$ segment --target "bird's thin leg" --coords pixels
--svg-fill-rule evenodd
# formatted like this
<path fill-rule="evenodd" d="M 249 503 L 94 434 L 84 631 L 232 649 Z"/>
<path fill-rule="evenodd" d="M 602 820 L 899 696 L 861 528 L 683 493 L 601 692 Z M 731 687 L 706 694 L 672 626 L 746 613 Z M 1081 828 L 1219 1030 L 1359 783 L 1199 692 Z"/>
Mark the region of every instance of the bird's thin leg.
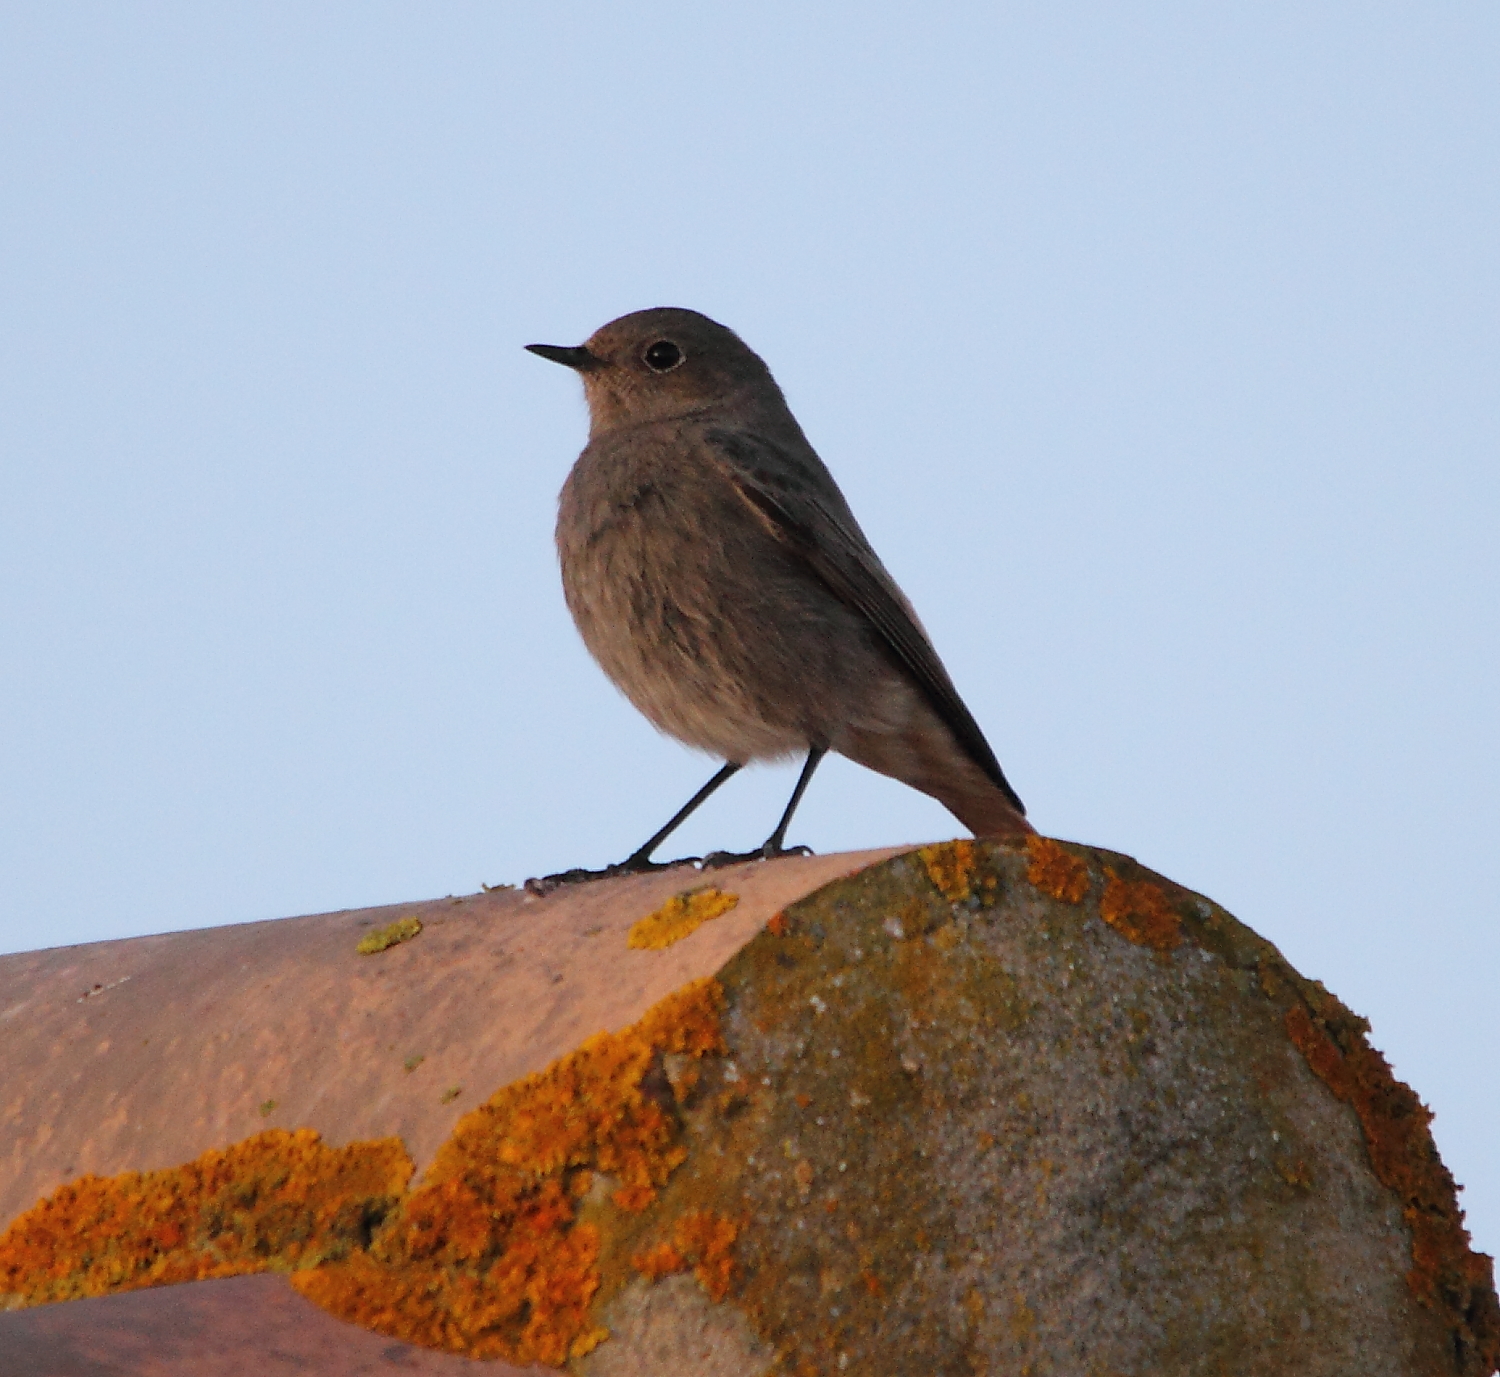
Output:
<path fill-rule="evenodd" d="M 804 846 L 784 848 L 784 840 L 793 815 L 818 765 L 827 752 L 827 747 L 812 745 L 791 797 L 775 830 L 761 847 L 749 853 L 714 852 L 703 858 L 704 868 L 713 868 L 755 859 L 766 859 L 788 854 L 811 855 L 811 849 Z"/>
<path fill-rule="evenodd" d="M 724 783 L 742 768 L 742 764 L 730 761 L 726 764 L 657 832 L 623 862 L 610 869 L 616 873 L 627 873 L 650 867 L 653 863 L 649 861 L 650 854 Z"/>
<path fill-rule="evenodd" d="M 726 763 L 667 823 L 624 861 L 598 870 L 579 868 L 526 880 L 525 889 L 541 897 L 566 884 L 588 880 L 663 869 L 696 861 L 698 857 L 686 857 L 670 863 L 658 863 L 650 860 L 651 853 L 724 783 L 743 767 L 739 762 Z"/>
<path fill-rule="evenodd" d="M 782 854 L 785 837 L 793 815 L 818 765 L 827 751 L 827 747 L 813 746 L 810 750 L 786 808 L 777 826 L 762 848 L 763 852 L 768 855 Z"/>

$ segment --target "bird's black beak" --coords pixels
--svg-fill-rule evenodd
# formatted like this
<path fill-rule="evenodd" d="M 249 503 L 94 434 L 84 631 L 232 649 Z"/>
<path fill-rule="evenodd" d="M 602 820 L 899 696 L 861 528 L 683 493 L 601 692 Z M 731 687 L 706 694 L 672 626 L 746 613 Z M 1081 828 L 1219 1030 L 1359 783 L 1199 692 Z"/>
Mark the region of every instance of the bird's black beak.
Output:
<path fill-rule="evenodd" d="M 584 346 L 559 346 L 544 344 L 530 344 L 524 347 L 536 355 L 579 371 L 588 371 L 598 366 L 602 361 Z"/>

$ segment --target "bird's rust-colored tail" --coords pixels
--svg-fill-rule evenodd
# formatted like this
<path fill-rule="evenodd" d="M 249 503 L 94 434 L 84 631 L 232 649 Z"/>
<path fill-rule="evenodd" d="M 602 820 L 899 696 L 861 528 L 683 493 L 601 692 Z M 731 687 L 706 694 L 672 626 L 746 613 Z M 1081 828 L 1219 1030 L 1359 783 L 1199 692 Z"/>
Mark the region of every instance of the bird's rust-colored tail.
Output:
<path fill-rule="evenodd" d="M 923 703 L 915 707 L 904 726 L 898 729 L 866 730 L 850 729 L 834 748 L 842 755 L 916 789 L 939 801 L 976 836 L 990 838 L 1025 836 L 1036 831 L 1010 797 L 960 746 L 952 733 Z"/>
<path fill-rule="evenodd" d="M 953 797 L 947 798 L 932 792 L 957 818 L 979 838 L 998 838 L 1024 836 L 1035 833 L 1035 828 L 994 785 L 989 785 L 989 797 L 982 797 L 967 791 L 962 798 Z"/>

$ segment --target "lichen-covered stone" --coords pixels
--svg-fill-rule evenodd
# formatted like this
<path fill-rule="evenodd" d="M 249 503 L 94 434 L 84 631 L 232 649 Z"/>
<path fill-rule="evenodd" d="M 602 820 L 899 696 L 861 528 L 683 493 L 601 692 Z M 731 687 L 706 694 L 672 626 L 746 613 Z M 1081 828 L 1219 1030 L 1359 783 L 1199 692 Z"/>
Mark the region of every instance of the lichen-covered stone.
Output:
<path fill-rule="evenodd" d="M 670 1219 L 708 1207 L 741 1221 L 729 1298 L 776 1357 L 745 1373 L 1098 1374 L 1481 1374 L 1493 1370 L 1500 1333 L 1488 1260 L 1468 1252 L 1450 1180 L 1432 1149 L 1419 1105 L 1364 1044 L 1356 1020 L 1221 909 L 1120 857 L 1083 848 L 1015 850 L 964 843 L 950 855 L 932 847 L 823 890 L 791 908 L 723 968 L 725 1054 L 686 1100 L 692 1152 L 626 1242 L 637 1260 L 670 1243 Z M 641 1284 L 606 1231 L 598 1313 L 606 1326 L 639 1312 Z M 1318 1067 L 1288 1031 L 1291 1010 L 1329 1044 Z M 1380 1142 L 1385 1111 L 1402 1119 L 1396 1148 Z M 598 1373 L 619 1334 L 578 1365 Z M 1385 1095 L 1354 1086 L 1356 1059 Z M 1377 1171 L 1382 1153 L 1404 1153 L 1402 1170 Z M 657 1334 L 669 1329 L 665 1303 L 652 1316 Z"/>

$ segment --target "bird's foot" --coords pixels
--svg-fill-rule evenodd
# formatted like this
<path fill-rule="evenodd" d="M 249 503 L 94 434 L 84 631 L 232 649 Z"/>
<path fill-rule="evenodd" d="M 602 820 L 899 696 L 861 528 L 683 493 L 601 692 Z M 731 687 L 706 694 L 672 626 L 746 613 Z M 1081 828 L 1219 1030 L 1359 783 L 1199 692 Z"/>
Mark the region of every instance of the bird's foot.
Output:
<path fill-rule="evenodd" d="M 815 854 L 809 846 L 784 847 L 768 842 L 762 846 L 746 853 L 731 853 L 724 851 L 716 851 L 703 856 L 700 867 L 704 870 L 716 869 L 743 863 L 790 856 L 810 856 Z"/>
<path fill-rule="evenodd" d="M 543 898 L 564 886 L 629 875 L 652 873 L 686 865 L 699 866 L 703 859 L 698 857 L 684 857 L 668 862 L 655 862 L 645 858 L 630 857 L 626 861 L 599 869 L 576 868 L 540 877 L 527 878 L 523 886 L 527 893 Z"/>

